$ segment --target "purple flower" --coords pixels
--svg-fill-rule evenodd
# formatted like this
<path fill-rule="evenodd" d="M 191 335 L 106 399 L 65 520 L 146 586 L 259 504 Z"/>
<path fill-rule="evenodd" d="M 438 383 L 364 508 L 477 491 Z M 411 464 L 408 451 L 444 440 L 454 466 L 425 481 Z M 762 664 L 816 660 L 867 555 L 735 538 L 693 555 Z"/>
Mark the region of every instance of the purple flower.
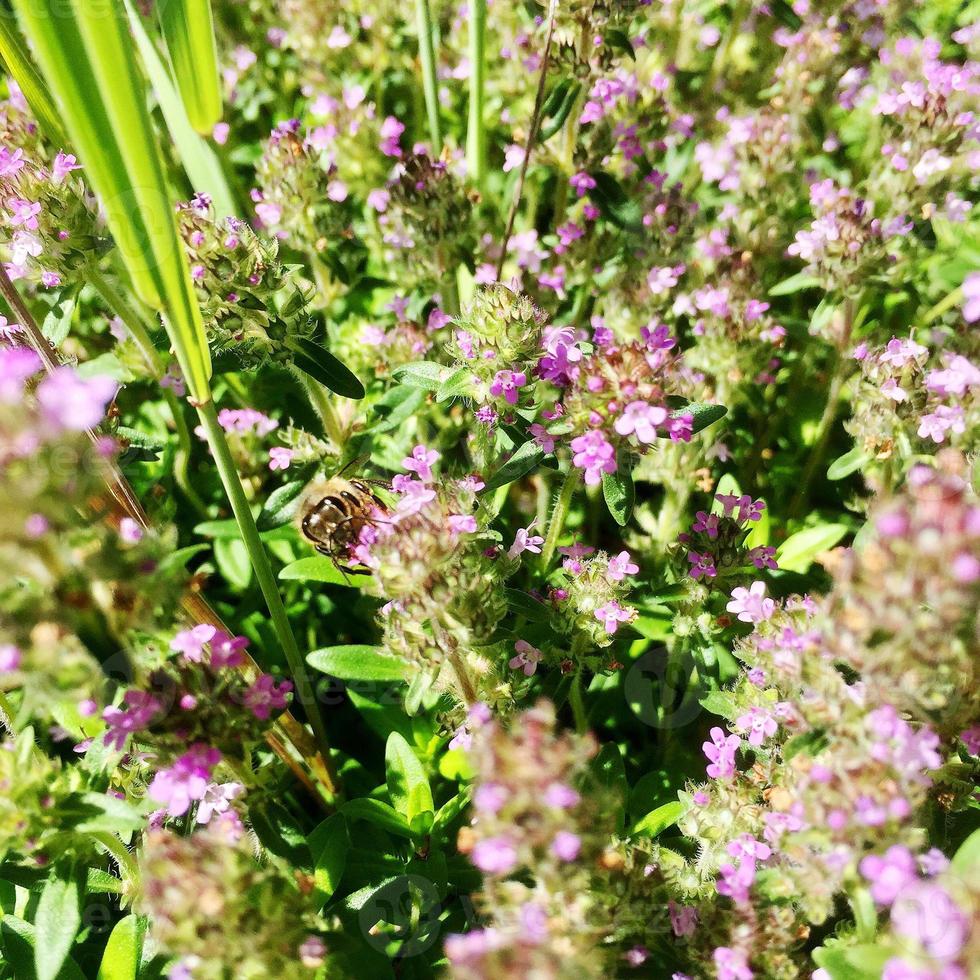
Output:
<path fill-rule="evenodd" d="M 221 753 L 216 749 L 198 743 L 175 761 L 171 767 L 157 772 L 148 789 L 150 798 L 166 806 L 167 813 L 174 818 L 186 813 L 192 802 L 203 799 L 210 783 L 212 770 L 221 759 Z"/>
<path fill-rule="evenodd" d="M 463 533 L 473 533 L 477 531 L 477 523 L 474 515 L 449 515 L 447 519 L 450 532 L 454 536 Z"/>
<path fill-rule="evenodd" d="M 708 553 L 700 554 L 694 551 L 690 551 L 687 556 L 687 560 L 692 566 L 688 575 L 696 580 L 703 577 L 708 578 L 714 578 L 717 574 L 713 556 Z"/>
<path fill-rule="evenodd" d="M 507 801 L 510 791 L 503 784 L 492 782 L 487 782 L 479 785 L 476 789 L 473 796 L 473 806 L 479 812 L 485 814 L 497 814 Z"/>
<path fill-rule="evenodd" d="M 717 947 L 713 955 L 717 980 L 753 980 L 754 974 L 747 964 L 746 953 L 726 947 Z"/>
<path fill-rule="evenodd" d="M 380 127 L 381 142 L 378 147 L 385 156 L 398 158 L 403 154 L 399 144 L 399 140 L 405 129 L 405 125 L 393 116 L 387 116 Z"/>
<path fill-rule="evenodd" d="M 675 936 L 680 937 L 691 935 L 695 932 L 698 921 L 697 911 L 694 907 L 679 905 L 670 899 L 668 907 L 672 929 Z"/>
<path fill-rule="evenodd" d="M 103 719 L 109 725 L 104 737 L 105 744 L 118 750 L 123 749 L 129 735 L 146 728 L 163 709 L 162 704 L 149 693 L 133 689 L 126 692 L 123 697 L 123 703 L 127 706 L 126 710 L 110 706 L 103 711 Z"/>
<path fill-rule="evenodd" d="M 245 661 L 244 653 L 250 642 L 245 636 L 232 636 L 221 630 L 216 630 L 210 642 L 211 651 L 210 666 L 215 669 L 241 666 Z"/>
<path fill-rule="evenodd" d="M 560 860 L 566 862 L 574 861 L 578 857 L 581 850 L 582 842 L 579 836 L 569 831 L 561 830 L 555 836 L 550 847 L 551 853 Z"/>
<path fill-rule="evenodd" d="M 510 838 L 504 836 L 488 838 L 478 841 L 474 846 L 471 853 L 471 860 L 476 867 L 487 874 L 502 875 L 509 873 L 516 867 L 518 858 L 516 847 Z"/>
<path fill-rule="evenodd" d="M 961 397 L 971 388 L 980 385 L 980 369 L 965 357 L 958 354 L 945 354 L 944 358 L 945 368 L 941 370 L 932 370 L 925 377 L 925 387 L 942 395 L 955 395 Z"/>
<path fill-rule="evenodd" d="M 263 721 L 268 720 L 273 710 L 279 711 L 285 708 L 287 703 L 286 695 L 292 690 L 293 684 L 288 681 L 277 682 L 273 676 L 268 674 L 261 674 L 245 693 L 243 700 L 244 706 L 250 710 L 255 717 Z"/>
<path fill-rule="evenodd" d="M 712 741 L 703 743 L 702 747 L 705 755 L 711 764 L 706 767 L 706 773 L 710 778 L 719 779 L 727 779 L 733 776 L 735 772 L 735 759 L 736 753 L 741 744 L 741 739 L 736 735 L 732 734 L 726 735 L 720 727 L 714 726 L 709 733 Z"/>
<path fill-rule="evenodd" d="M 556 446 L 556 439 L 539 423 L 535 423 L 529 426 L 529 431 L 537 445 L 546 453 L 553 453 Z"/>
<path fill-rule="evenodd" d="M 750 550 L 747 554 L 748 560 L 758 569 L 777 569 L 778 565 L 775 559 L 776 548 L 771 546 L 759 546 Z"/>
<path fill-rule="evenodd" d="M 46 421 L 56 428 L 80 432 L 95 427 L 102 420 L 107 405 L 115 395 L 118 385 L 113 379 L 103 375 L 97 375 L 86 379 L 79 376 L 72 367 L 64 366 L 57 368 L 40 383 L 37 390 L 37 399 Z"/>
<path fill-rule="evenodd" d="M 519 398 L 519 389 L 527 384 L 527 378 L 525 372 L 514 372 L 509 369 L 496 372 L 494 379 L 489 388 L 491 394 L 497 397 L 503 396 L 508 404 L 516 405 Z"/>
<path fill-rule="evenodd" d="M 749 710 L 737 718 L 735 724 L 740 730 L 748 732 L 748 742 L 754 747 L 759 747 L 768 739 L 775 735 L 778 730 L 778 724 L 774 717 L 762 707 L 752 706 Z"/>
<path fill-rule="evenodd" d="M 922 438 L 930 438 L 937 444 L 942 443 L 950 431 L 960 434 L 965 431 L 964 410 L 959 406 L 938 405 L 933 412 L 921 417 L 917 433 Z"/>
<path fill-rule="evenodd" d="M 563 783 L 553 782 L 546 789 L 543 798 L 545 803 L 549 806 L 558 809 L 567 809 L 576 806 L 581 800 L 580 794 L 573 788 Z"/>
<path fill-rule="evenodd" d="M 970 932 L 970 919 L 945 889 L 936 883 L 919 881 L 905 887 L 896 898 L 891 910 L 891 922 L 893 931 L 905 940 L 910 940 L 920 945 L 928 956 L 941 960 L 951 960 L 959 954 Z"/>
<path fill-rule="evenodd" d="M 720 517 L 714 514 L 709 514 L 703 511 L 698 511 L 696 514 L 696 520 L 692 527 L 692 531 L 706 533 L 711 540 L 717 540 Z"/>
<path fill-rule="evenodd" d="M 575 190 L 578 197 L 583 197 L 589 190 L 594 189 L 597 185 L 595 180 L 592 176 L 585 172 L 578 172 L 569 178 L 569 184 Z"/>

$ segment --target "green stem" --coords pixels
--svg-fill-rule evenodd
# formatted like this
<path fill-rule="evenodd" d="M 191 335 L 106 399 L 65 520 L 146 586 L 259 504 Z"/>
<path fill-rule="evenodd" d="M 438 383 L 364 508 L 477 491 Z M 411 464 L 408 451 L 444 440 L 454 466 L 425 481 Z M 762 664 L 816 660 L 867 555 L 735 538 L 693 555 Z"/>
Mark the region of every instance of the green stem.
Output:
<path fill-rule="evenodd" d="M 115 314 L 123 322 L 151 371 L 156 381 L 166 372 L 166 366 L 159 352 L 151 340 L 142 318 L 108 280 L 98 270 L 91 270 L 88 275 L 89 280 Z"/>
<path fill-rule="evenodd" d="M 575 671 L 569 693 L 569 699 L 577 733 L 582 734 L 588 731 L 588 723 L 583 694 L 582 672 L 583 668 L 580 664 Z"/>
<path fill-rule="evenodd" d="M 543 546 L 540 561 L 542 570 L 546 571 L 553 557 L 569 511 L 571 501 L 579 481 L 579 470 L 570 462 L 551 515 L 545 542 Z"/>
<path fill-rule="evenodd" d="M 338 413 L 326 388 L 312 377 L 301 371 L 296 371 L 300 381 L 308 395 L 310 401 L 320 418 L 326 433 L 330 440 L 336 447 L 339 454 L 342 452 L 347 440 L 346 429 Z"/>
<path fill-rule="evenodd" d="M 273 626 L 295 682 L 298 699 L 305 709 L 315 735 L 320 745 L 325 762 L 329 763 L 329 746 L 325 725 L 305 663 L 297 645 L 269 560 L 258 531 L 224 433 L 219 423 L 213 401 L 197 407 L 213 457 L 259 585 L 272 619 Z"/>
<path fill-rule="evenodd" d="M 469 0 L 469 59 L 470 63 L 469 102 L 467 137 L 467 168 L 470 179 L 476 188 L 482 191 L 486 173 L 485 87 L 486 73 L 485 45 L 487 0 Z"/>
<path fill-rule="evenodd" d="M 90 281 L 111 309 L 122 321 L 147 364 L 155 380 L 159 381 L 166 369 L 163 359 L 153 343 L 146 328 L 143 318 L 99 271 L 94 270 L 89 273 Z M 192 443 L 182 404 L 171 390 L 164 388 L 164 395 L 171 412 L 179 447 L 174 458 L 174 478 L 177 485 L 195 510 L 204 517 L 207 512 L 206 505 L 193 487 L 189 477 L 189 463 L 192 452 Z"/>
<path fill-rule="evenodd" d="M 92 832 L 91 837 L 106 850 L 116 862 L 121 872 L 131 883 L 135 884 L 139 883 L 139 869 L 136 859 L 121 840 L 113 834 L 106 832 Z"/>
<path fill-rule="evenodd" d="M 439 116 L 438 89 L 434 45 L 435 32 L 428 0 L 416 0 L 416 14 L 419 52 L 423 77 L 423 85 L 433 157 L 438 157 L 442 149 L 442 141 Z"/>

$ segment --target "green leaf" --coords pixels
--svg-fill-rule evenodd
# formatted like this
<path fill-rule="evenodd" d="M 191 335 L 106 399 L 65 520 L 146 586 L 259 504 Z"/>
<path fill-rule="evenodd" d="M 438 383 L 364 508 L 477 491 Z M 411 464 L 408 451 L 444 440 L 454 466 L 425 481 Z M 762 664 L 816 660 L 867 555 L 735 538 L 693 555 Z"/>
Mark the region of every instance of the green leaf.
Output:
<path fill-rule="evenodd" d="M 126 0 L 126 8 L 134 38 L 168 130 L 193 190 L 206 192 L 211 198 L 215 215 L 219 218 L 235 216 L 238 210 L 215 151 L 194 128 L 164 63 L 131 2 Z"/>
<path fill-rule="evenodd" d="M 613 176 L 603 171 L 593 171 L 589 173 L 597 185 L 589 191 L 589 195 L 605 218 L 621 229 L 637 232 L 643 231 L 643 207 L 634 196 L 628 195 Z"/>
<path fill-rule="evenodd" d="M 818 287 L 821 281 L 816 277 L 809 274 L 804 271 L 802 271 L 778 283 L 768 290 L 769 296 L 780 296 L 789 295 L 806 289 Z"/>
<path fill-rule="evenodd" d="M 380 433 L 393 430 L 415 415 L 425 401 L 426 396 L 423 390 L 402 385 L 390 388 L 380 400 L 373 405 L 373 412 L 380 420 L 367 428 L 366 433 Z"/>
<path fill-rule="evenodd" d="M 606 44 L 615 49 L 623 51 L 634 61 L 636 60 L 635 52 L 627 34 L 621 30 L 615 29 L 610 29 L 605 32 L 604 39 Z"/>
<path fill-rule="evenodd" d="M 452 369 L 437 362 L 427 361 L 419 361 L 403 365 L 395 369 L 392 373 L 393 379 L 399 383 L 414 388 L 433 391 L 437 391 L 454 373 Z"/>
<path fill-rule="evenodd" d="M 615 743 L 610 742 L 603 745 L 590 764 L 590 769 L 596 780 L 615 800 L 614 809 L 617 821 L 617 831 L 621 831 L 625 823 L 625 812 L 629 789 L 622 752 Z"/>
<path fill-rule="evenodd" d="M 541 463 L 545 455 L 543 451 L 532 439 L 520 446 L 495 472 L 487 481 L 485 489 L 487 493 L 509 484 L 523 477 Z"/>
<path fill-rule="evenodd" d="M 332 391 L 344 397 L 355 399 L 363 399 L 365 392 L 363 386 L 357 377 L 338 359 L 325 348 L 314 342 L 305 338 L 292 340 L 289 345 L 293 353 L 293 359 L 295 366 L 303 371 Z"/>
<path fill-rule="evenodd" d="M 362 820 L 370 823 L 388 832 L 410 839 L 413 835 L 408 823 L 405 817 L 388 804 L 381 801 L 366 797 L 347 802 L 341 808 L 341 812 L 351 821 Z"/>
<path fill-rule="evenodd" d="M 6 70 L 18 84 L 35 116 L 54 147 L 68 150 L 68 138 L 62 126 L 59 114 L 48 89 L 36 67 L 11 14 L 5 6 L 0 12 L 0 57 Z"/>
<path fill-rule="evenodd" d="M 328 817 L 311 832 L 307 839 L 313 861 L 315 885 L 321 905 L 333 895 L 338 885 L 345 869 L 350 842 L 345 818 L 342 813 L 335 813 Z"/>
<path fill-rule="evenodd" d="M 384 652 L 383 648 L 365 645 L 340 645 L 311 652 L 306 658 L 309 665 L 318 670 L 343 680 L 394 681 L 406 681 L 411 667 L 406 661 Z"/>
<path fill-rule="evenodd" d="M 952 871 L 964 877 L 975 875 L 977 870 L 980 866 L 980 828 L 963 841 L 952 858 L 951 863 Z"/>
<path fill-rule="evenodd" d="M 630 835 L 641 835 L 655 837 L 669 827 L 676 823 L 686 811 L 686 805 L 679 801 L 674 801 L 663 804 L 644 816 L 634 824 L 630 831 Z"/>
<path fill-rule="evenodd" d="M 625 457 L 629 454 L 620 454 L 624 457 L 619 460 L 619 464 L 615 473 L 602 473 L 602 490 L 604 499 L 610 514 L 619 526 L 624 526 L 630 521 L 635 501 L 635 489 L 630 466 Z"/>
<path fill-rule="evenodd" d="M 839 457 L 831 463 L 827 471 L 827 478 L 831 481 L 837 481 L 845 478 L 861 468 L 871 461 L 872 457 L 859 446 L 855 446 L 851 450 Z"/>
<path fill-rule="evenodd" d="M 47 879 L 42 889 L 34 921 L 35 932 L 44 940 L 34 946 L 34 963 L 38 980 L 56 980 L 68 956 L 81 923 L 82 882 L 80 876 L 71 868 L 62 876 Z"/>
<path fill-rule="evenodd" d="M 455 397 L 465 395 L 473 389 L 473 372 L 471 368 L 463 366 L 448 376 L 445 381 L 441 383 L 437 390 L 436 400 L 439 404 Z"/>
<path fill-rule="evenodd" d="M 818 555 L 834 547 L 850 531 L 846 524 L 823 524 L 816 527 L 808 528 L 791 535 L 777 550 L 776 560 L 780 570 L 802 573 L 807 572 Z"/>
<path fill-rule="evenodd" d="M 504 593 L 510 610 L 518 615 L 522 616 L 532 622 L 548 622 L 550 618 L 550 610 L 548 606 L 521 590 L 510 588 L 505 588 Z"/>
<path fill-rule="evenodd" d="M 672 413 L 674 417 L 681 415 L 692 415 L 692 432 L 694 435 L 723 418 L 728 412 L 727 407 L 716 404 L 693 402 Z"/>
<path fill-rule="evenodd" d="M 96 980 L 136 980 L 138 975 L 142 943 L 142 931 L 138 917 L 132 913 L 121 919 L 113 929 L 107 942 L 99 968 Z"/>
<path fill-rule="evenodd" d="M 44 336 L 53 346 L 57 347 L 61 345 L 67 337 L 70 331 L 76 307 L 76 294 L 71 290 L 68 295 L 64 295 L 56 301 L 41 323 L 41 330 Z"/>
<path fill-rule="evenodd" d="M 414 825 L 417 816 L 424 813 L 434 813 L 434 805 L 429 782 L 422 764 L 404 737 L 393 731 L 387 741 L 385 753 L 388 791 L 394 808 L 405 816 L 410 825 Z"/>
<path fill-rule="evenodd" d="M 213 549 L 217 565 L 224 579 L 238 592 L 245 592 L 252 580 L 252 567 L 248 551 L 243 541 L 239 538 L 217 538 L 214 543 Z"/>
<path fill-rule="evenodd" d="M 256 520 L 256 524 L 259 531 L 271 530 L 289 523 L 294 518 L 307 483 L 307 480 L 294 480 L 282 485 L 274 490 L 267 498 Z"/>
<path fill-rule="evenodd" d="M 83 0 L 15 0 L 15 6 L 81 163 L 106 212 L 107 223 L 139 295 L 149 305 L 164 312 L 168 334 L 192 397 L 201 404 L 209 401 L 210 357 L 201 317 L 191 281 L 184 248 L 178 236 L 173 205 L 146 104 L 144 83 L 135 60 L 133 43 L 120 3 L 98 4 Z"/>
<path fill-rule="evenodd" d="M 324 556 L 316 555 L 297 560 L 283 567 L 278 575 L 281 580 L 311 581 L 354 588 L 358 588 L 356 577 L 344 572 L 338 568 L 333 560 Z"/>
<path fill-rule="evenodd" d="M 576 101 L 581 90 L 581 83 L 575 79 L 563 79 L 554 88 L 543 106 L 542 117 L 538 138 L 540 142 L 545 142 L 562 128 Z"/>
<path fill-rule="evenodd" d="M 838 945 L 819 947 L 813 951 L 813 961 L 828 972 L 833 980 L 879 980 L 884 964 L 893 956 L 893 951 L 883 946 L 864 944 L 849 946 Z"/>
<path fill-rule="evenodd" d="M 161 29 L 167 48 L 174 74 L 188 118 L 198 133 L 208 136 L 221 117 L 222 104 L 212 12 L 209 0 L 164 0 L 155 5 L 159 13 Z"/>

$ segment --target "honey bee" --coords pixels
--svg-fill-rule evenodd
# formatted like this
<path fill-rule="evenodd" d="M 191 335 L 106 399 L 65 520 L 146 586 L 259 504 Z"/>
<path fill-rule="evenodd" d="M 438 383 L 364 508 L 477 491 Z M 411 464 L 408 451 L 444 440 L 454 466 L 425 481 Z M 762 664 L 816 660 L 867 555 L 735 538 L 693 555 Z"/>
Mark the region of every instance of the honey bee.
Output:
<path fill-rule="evenodd" d="M 340 563 L 349 559 L 351 546 L 356 545 L 361 531 L 366 525 L 377 523 L 389 512 L 389 508 L 373 491 L 370 484 L 386 486 L 378 481 L 344 478 L 343 473 L 349 466 L 327 481 L 313 484 L 307 492 L 304 504 L 300 509 L 300 531 L 313 545 L 316 551 L 332 559 L 342 568 L 351 571 Z"/>

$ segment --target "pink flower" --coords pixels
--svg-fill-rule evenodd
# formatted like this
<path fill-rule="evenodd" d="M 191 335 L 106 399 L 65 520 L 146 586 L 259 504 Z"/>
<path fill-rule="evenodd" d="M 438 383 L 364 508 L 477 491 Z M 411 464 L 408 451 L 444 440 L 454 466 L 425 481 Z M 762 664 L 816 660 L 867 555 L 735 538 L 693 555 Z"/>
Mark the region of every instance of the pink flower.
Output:
<path fill-rule="evenodd" d="M 614 428 L 617 433 L 626 436 L 634 432 L 639 443 L 649 444 L 655 441 L 658 435 L 656 427 L 665 423 L 668 417 L 667 410 L 659 406 L 652 406 L 644 401 L 638 400 L 629 403 L 614 424 Z"/>
<path fill-rule="evenodd" d="M 0 647 L 0 674 L 13 672 L 19 668 L 22 658 L 22 654 L 19 648 L 12 644 L 2 644 Z"/>
<path fill-rule="evenodd" d="M 198 743 L 177 759 L 172 766 L 157 773 L 147 790 L 150 798 L 165 805 L 168 815 L 178 817 L 186 813 L 192 803 L 203 799 L 208 788 L 213 768 L 221 759 L 221 753 L 216 749 Z"/>
<path fill-rule="evenodd" d="M 743 587 L 737 587 L 731 592 L 732 598 L 726 607 L 727 611 L 735 613 L 740 621 L 748 623 L 759 623 L 770 618 L 775 610 L 775 600 L 765 597 L 766 587 L 764 582 L 756 581 L 747 589 Z"/>
<path fill-rule="evenodd" d="M 253 714 L 257 718 L 264 721 L 268 719 L 272 710 L 278 711 L 284 709 L 287 703 L 286 695 L 292 690 L 293 684 L 288 681 L 283 681 L 278 684 L 273 676 L 268 674 L 261 674 L 246 692 L 243 699 L 243 703 Z"/>
<path fill-rule="evenodd" d="M 941 370 L 933 370 L 928 373 L 925 380 L 925 387 L 942 395 L 950 395 L 963 396 L 969 388 L 980 386 L 980 370 L 964 356 L 957 354 L 952 355 L 944 355 L 945 368 Z"/>
<path fill-rule="evenodd" d="M 928 353 L 927 348 L 914 342 L 910 339 L 900 339 L 892 337 L 879 357 L 879 362 L 896 367 L 900 367 Z"/>
<path fill-rule="evenodd" d="M 774 717 L 762 707 L 752 706 L 748 711 L 737 718 L 735 723 L 737 728 L 743 731 L 747 731 L 749 744 L 755 747 L 759 747 L 769 738 L 776 734 L 778 730 L 778 724 Z"/>
<path fill-rule="evenodd" d="M 214 815 L 219 815 L 228 811 L 231 801 L 241 794 L 244 790 L 244 786 L 236 781 L 222 784 L 209 783 L 200 799 L 195 821 L 199 824 L 208 824 Z"/>
<path fill-rule="evenodd" d="M 15 227 L 22 226 L 27 229 L 33 231 L 38 229 L 39 224 L 36 216 L 41 212 L 41 203 L 34 203 L 23 199 L 15 198 L 8 201 L 8 209 L 11 215 L 10 224 Z"/>
<path fill-rule="evenodd" d="M 568 809 L 577 805 L 582 800 L 580 795 L 574 788 L 562 783 L 556 782 L 550 784 L 545 791 L 543 799 L 548 806 L 558 809 Z"/>
<path fill-rule="evenodd" d="M 473 533 L 477 531 L 477 524 L 474 515 L 448 515 L 448 523 L 451 534 L 456 535 L 463 533 Z"/>
<path fill-rule="evenodd" d="M 211 624 L 201 624 L 189 629 L 180 631 L 171 642 L 170 649 L 175 652 L 181 653 L 186 660 L 193 662 L 201 662 L 203 655 L 203 645 L 211 641 L 218 631 Z"/>
<path fill-rule="evenodd" d="M 526 551 L 536 554 L 540 554 L 541 550 L 540 546 L 545 542 L 542 536 L 530 534 L 533 523 L 527 529 L 521 528 L 516 532 L 515 539 L 507 553 L 508 557 L 514 559 Z"/>
<path fill-rule="evenodd" d="M 503 170 L 505 173 L 521 166 L 524 160 L 525 154 L 524 148 L 516 144 L 509 144 L 505 150 L 505 158 L 503 166 Z"/>
<path fill-rule="evenodd" d="M 128 517 L 123 517 L 120 522 L 119 531 L 120 539 L 125 542 L 131 544 L 139 542 L 143 537 L 144 532 L 141 526 L 134 520 Z"/>
<path fill-rule="evenodd" d="M 383 155 L 391 157 L 399 157 L 403 154 L 398 142 L 406 126 L 393 116 L 387 116 L 383 122 L 380 129 L 381 140 L 379 147 Z"/>
<path fill-rule="evenodd" d="M 614 448 L 600 431 L 593 430 L 572 440 L 573 465 L 585 471 L 585 484 L 592 486 L 601 482 L 602 473 L 614 473 L 617 467 Z"/>
<path fill-rule="evenodd" d="M 575 190 L 578 197 L 583 197 L 589 190 L 594 189 L 597 185 L 595 180 L 592 176 L 585 172 L 579 172 L 569 177 L 569 184 Z"/>
<path fill-rule="evenodd" d="M 898 403 L 907 401 L 909 397 L 908 392 L 900 386 L 894 378 L 888 378 L 881 386 L 880 391 L 882 395 Z"/>
<path fill-rule="evenodd" d="M 70 172 L 81 169 L 81 165 L 77 164 L 75 155 L 67 154 L 63 152 L 59 152 L 56 157 L 52 167 L 52 178 L 55 183 L 60 183 Z"/>
<path fill-rule="evenodd" d="M 516 405 L 519 397 L 519 389 L 527 384 L 527 380 L 525 372 L 515 372 L 508 370 L 501 370 L 496 373 L 493 381 L 490 386 L 490 393 L 497 397 L 503 396 L 508 404 Z"/>
<path fill-rule="evenodd" d="M 269 454 L 269 469 L 273 471 L 286 469 L 290 466 L 295 454 L 294 450 L 284 447 L 270 447 Z"/>
<path fill-rule="evenodd" d="M 46 421 L 56 428 L 74 431 L 82 431 L 95 427 L 103 419 L 107 405 L 115 395 L 118 385 L 113 379 L 103 375 L 97 375 L 86 379 L 79 376 L 72 367 L 63 366 L 57 368 L 40 383 L 37 390 L 37 399 Z"/>
<path fill-rule="evenodd" d="M 488 838 L 478 841 L 474 846 L 471 853 L 471 860 L 476 867 L 487 874 L 501 875 L 509 873 L 516 867 L 518 858 L 516 847 L 509 838 L 501 836 Z"/>
<path fill-rule="evenodd" d="M 614 557 L 610 558 L 607 568 L 607 576 L 610 580 L 618 582 L 628 575 L 634 575 L 639 571 L 639 567 L 632 561 L 628 552 L 624 550 Z"/>
<path fill-rule="evenodd" d="M 441 454 L 435 450 L 428 450 L 422 445 L 416 445 L 410 457 L 403 458 L 402 463 L 406 470 L 416 473 L 423 483 L 427 483 L 433 479 L 432 465 L 440 458 Z"/>
<path fill-rule="evenodd" d="M 632 608 L 621 606 L 616 600 L 612 600 L 595 610 L 594 615 L 596 619 L 604 625 L 607 633 L 612 634 L 616 633 L 620 624 L 628 622 L 633 618 L 634 612 Z"/>
<path fill-rule="evenodd" d="M 860 873 L 871 883 L 870 892 L 876 903 L 883 906 L 891 905 L 897 896 L 910 884 L 917 879 L 918 870 L 914 856 L 905 846 L 893 845 L 883 855 L 871 854 L 861 860 L 859 866 Z"/>
<path fill-rule="evenodd" d="M 706 773 L 710 778 L 719 779 L 727 779 L 733 776 L 735 772 L 735 759 L 736 753 L 741 744 L 741 740 L 737 735 L 731 734 L 726 736 L 722 728 L 715 726 L 709 732 L 712 741 L 703 743 L 703 751 L 710 764 L 706 768 Z"/>
<path fill-rule="evenodd" d="M 251 642 L 244 636 L 232 636 L 221 630 L 216 630 L 210 642 L 211 653 L 210 664 L 211 668 L 216 670 L 224 668 L 241 666 L 245 661 L 244 652 Z"/>
<path fill-rule="evenodd" d="M 971 921 L 967 914 L 944 888 L 935 883 L 919 881 L 906 888 L 897 896 L 891 910 L 891 921 L 893 932 L 904 939 L 920 945 L 928 956 L 938 960 L 951 960 L 959 955 L 970 933 Z"/>
<path fill-rule="evenodd" d="M 529 431 L 537 445 L 546 453 L 553 453 L 556 445 L 556 440 L 540 423 L 535 423 L 529 426 Z"/>
<path fill-rule="evenodd" d="M 963 433 L 965 429 L 964 412 L 960 406 L 939 405 L 933 412 L 921 417 L 917 433 L 922 438 L 930 438 L 938 444 L 944 441 L 948 432 Z"/>
<path fill-rule="evenodd" d="M 746 954 L 740 950 L 736 950 L 726 947 L 717 947 L 713 955 L 717 980 L 753 980 L 754 974 L 747 964 Z"/>
<path fill-rule="evenodd" d="M 123 703 L 127 705 L 127 709 L 109 706 L 103 712 L 103 718 L 109 727 L 104 736 L 105 744 L 118 750 L 123 750 L 128 735 L 146 728 L 163 708 L 160 702 L 150 694 L 136 690 L 128 690 L 123 697 Z"/>
<path fill-rule="evenodd" d="M 963 316 L 967 323 L 973 323 L 980 320 L 980 271 L 974 271 L 966 276 L 962 285 L 964 301 L 962 308 Z"/>
<path fill-rule="evenodd" d="M 266 435 L 278 427 L 278 423 L 267 415 L 255 409 L 247 408 L 245 409 L 223 409 L 218 412 L 218 422 L 225 431 L 246 434 L 253 432 L 260 436 Z"/>
<path fill-rule="evenodd" d="M 536 671 L 538 663 L 542 660 L 542 652 L 522 639 L 518 639 L 513 646 L 518 654 L 509 661 L 509 668 L 523 670 L 524 674 L 530 678 Z"/>
<path fill-rule="evenodd" d="M 678 905 L 671 899 L 668 906 L 671 925 L 675 936 L 680 937 L 691 935 L 695 932 L 698 921 L 697 911 L 694 907 Z"/>
<path fill-rule="evenodd" d="M 395 487 L 395 481 L 392 481 L 394 489 L 401 494 L 396 507 L 396 514 L 400 517 L 405 517 L 413 515 L 419 512 L 429 503 L 436 498 L 436 490 L 417 480 L 406 479 Z"/>
<path fill-rule="evenodd" d="M 570 831 L 560 830 L 555 836 L 550 847 L 551 853 L 560 860 L 564 862 L 574 861 L 579 855 L 582 843 L 581 838 Z"/>

